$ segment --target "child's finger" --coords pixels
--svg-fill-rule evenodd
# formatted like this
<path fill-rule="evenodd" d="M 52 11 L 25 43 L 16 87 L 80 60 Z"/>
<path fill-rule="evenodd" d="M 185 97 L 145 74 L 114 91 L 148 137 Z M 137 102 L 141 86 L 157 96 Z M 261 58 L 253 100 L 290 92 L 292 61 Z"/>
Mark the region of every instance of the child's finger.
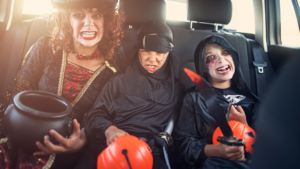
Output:
<path fill-rule="evenodd" d="M 236 109 L 238 112 L 243 113 L 244 113 L 244 112 L 241 106 L 237 106 Z"/>

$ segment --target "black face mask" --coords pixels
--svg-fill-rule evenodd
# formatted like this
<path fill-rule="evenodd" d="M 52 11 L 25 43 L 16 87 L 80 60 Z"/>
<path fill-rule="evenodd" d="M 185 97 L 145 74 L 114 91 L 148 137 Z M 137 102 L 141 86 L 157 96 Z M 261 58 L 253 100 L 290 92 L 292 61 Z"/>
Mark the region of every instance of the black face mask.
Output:
<path fill-rule="evenodd" d="M 163 53 L 172 52 L 173 50 L 173 45 L 169 40 L 164 38 L 160 36 L 155 33 L 147 35 L 138 38 L 138 41 L 135 47 L 137 48 L 144 49 L 148 51 L 155 51 L 159 53 Z"/>
<path fill-rule="evenodd" d="M 144 49 L 150 51 L 155 51 L 159 53 L 173 52 L 173 35 L 171 30 L 166 24 L 161 22 L 151 21 L 141 27 L 138 32 L 138 36 L 137 41 L 135 47 L 137 49 Z"/>

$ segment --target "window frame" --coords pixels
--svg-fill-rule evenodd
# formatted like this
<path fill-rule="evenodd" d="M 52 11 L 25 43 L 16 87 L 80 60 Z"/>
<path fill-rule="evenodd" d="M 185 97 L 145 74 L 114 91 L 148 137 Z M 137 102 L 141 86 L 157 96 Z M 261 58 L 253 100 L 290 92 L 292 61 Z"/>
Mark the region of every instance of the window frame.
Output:
<path fill-rule="evenodd" d="M 268 1 L 270 0 L 265 0 L 265 4 L 266 20 L 266 36 L 267 46 L 273 45 L 276 44 L 282 44 L 281 33 L 281 18 L 280 1 L 278 0 Z"/>
<path fill-rule="evenodd" d="M 281 23 L 281 13 L 280 0 L 276 0 L 268 1 L 270 0 L 265 0 L 266 22 L 266 34 L 267 46 L 274 45 L 283 45 L 282 42 Z M 300 30 L 300 9 L 297 0 L 291 0 L 294 10 L 298 24 L 299 32 Z"/>
<path fill-rule="evenodd" d="M 299 32 L 300 30 L 300 8 L 297 0 L 292 0 L 292 2 L 295 12 L 298 24 Z"/>

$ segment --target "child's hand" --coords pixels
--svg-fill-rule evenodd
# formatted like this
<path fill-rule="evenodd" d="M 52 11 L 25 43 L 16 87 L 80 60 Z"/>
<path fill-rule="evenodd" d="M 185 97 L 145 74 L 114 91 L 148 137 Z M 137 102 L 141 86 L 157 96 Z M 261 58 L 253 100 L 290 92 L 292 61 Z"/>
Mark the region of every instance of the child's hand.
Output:
<path fill-rule="evenodd" d="M 222 156 L 222 158 L 234 161 L 243 161 L 245 159 L 244 152 L 244 146 L 231 146 L 223 144 L 216 144 L 219 145 L 219 154 L 221 158 Z"/>
<path fill-rule="evenodd" d="M 66 138 L 58 133 L 54 130 L 50 130 L 50 134 L 60 143 L 57 145 L 53 144 L 49 139 L 49 136 L 45 136 L 43 145 L 41 142 L 37 141 L 36 144 L 41 151 L 33 153 L 34 156 L 52 154 L 71 153 L 76 152 L 79 150 L 86 144 L 87 140 L 84 132 L 84 128 L 80 130 L 80 124 L 75 120 L 77 119 L 73 120 L 73 124 L 74 128 L 72 133 L 69 138 Z"/>
<path fill-rule="evenodd" d="M 231 108 L 230 113 L 231 111 L 229 118 L 229 120 L 233 120 L 238 121 L 247 125 L 248 125 L 246 118 L 245 112 L 244 111 L 242 107 L 240 106 L 236 106 L 235 105 L 231 106 Z M 229 112 L 228 111 L 231 104 L 232 103 L 230 103 L 227 109 L 227 112 Z M 228 113 L 227 113 L 226 116 L 227 118 Z"/>
<path fill-rule="evenodd" d="M 106 139 L 107 145 L 108 146 L 112 143 L 119 137 L 125 135 L 129 135 L 128 133 L 114 126 L 110 126 L 105 132 Z"/>

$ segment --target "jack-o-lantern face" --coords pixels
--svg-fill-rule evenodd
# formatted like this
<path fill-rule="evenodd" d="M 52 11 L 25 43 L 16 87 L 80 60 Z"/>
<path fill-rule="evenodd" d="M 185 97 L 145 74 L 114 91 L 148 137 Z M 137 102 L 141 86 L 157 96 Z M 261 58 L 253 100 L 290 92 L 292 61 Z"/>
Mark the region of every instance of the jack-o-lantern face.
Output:
<path fill-rule="evenodd" d="M 252 147 L 255 141 L 256 135 L 255 131 L 250 127 L 242 123 L 237 121 L 232 120 L 228 122 L 228 123 L 233 133 L 233 136 L 239 139 L 241 139 L 245 140 L 245 152 L 249 152 L 249 153 L 253 154 L 253 147 Z M 215 131 L 212 138 L 213 144 L 219 144 L 219 142 L 217 140 L 218 136 L 223 136 L 223 134 L 220 129 L 219 126 Z"/>
<path fill-rule="evenodd" d="M 98 169 L 135 169 L 137 168 L 152 169 L 153 163 L 153 157 L 150 148 L 146 142 L 134 136 L 129 135 L 125 135 L 120 137 L 116 140 L 104 150 L 102 151 L 98 157 L 97 166 Z"/>

